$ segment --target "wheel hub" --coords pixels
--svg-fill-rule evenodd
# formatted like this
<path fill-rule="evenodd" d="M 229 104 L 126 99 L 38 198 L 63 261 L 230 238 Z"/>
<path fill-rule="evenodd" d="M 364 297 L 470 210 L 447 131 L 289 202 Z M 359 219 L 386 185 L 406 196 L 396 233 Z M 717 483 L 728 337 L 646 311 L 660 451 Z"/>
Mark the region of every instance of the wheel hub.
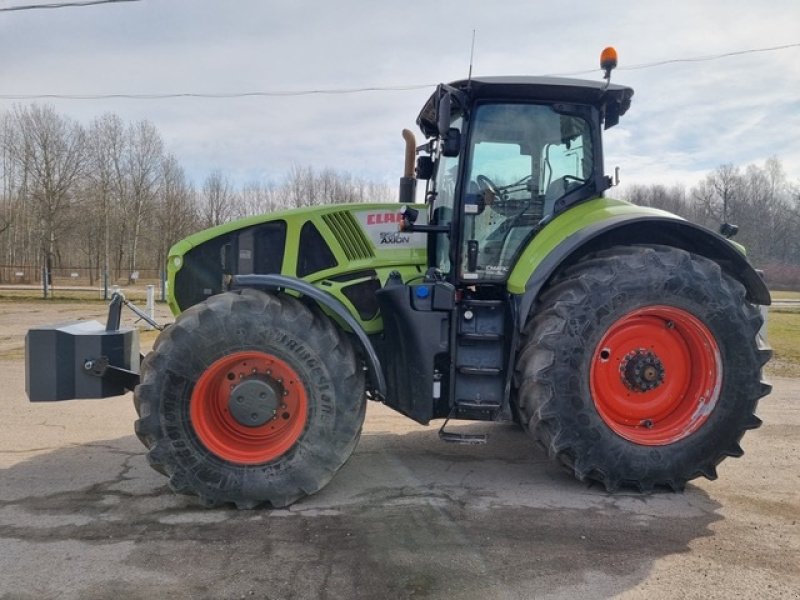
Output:
<path fill-rule="evenodd" d="M 646 392 L 657 388 L 664 382 L 665 376 L 664 366 L 658 357 L 653 352 L 640 348 L 626 355 L 620 364 L 620 372 L 623 382 L 627 388 L 635 392 Z"/>
<path fill-rule="evenodd" d="M 232 389 L 228 403 L 228 408 L 232 417 L 240 424 L 249 427 L 258 427 L 265 424 L 275 416 L 280 403 L 279 399 L 282 395 L 281 391 L 276 389 L 275 385 L 261 379 L 253 378 L 241 382 Z"/>
<path fill-rule="evenodd" d="M 700 430 L 713 410 L 720 395 L 722 373 L 720 352 L 714 336 L 705 324 L 688 311 L 669 305 L 651 305 L 632 310 L 611 323 L 596 347 L 589 374 L 592 398 L 601 418 L 612 430 L 623 438 L 638 444 L 655 446 L 672 444 Z"/>
<path fill-rule="evenodd" d="M 205 448 L 223 460 L 238 464 L 262 464 L 278 458 L 291 448 L 303 434 L 308 420 L 308 394 L 297 373 L 291 365 L 279 357 L 262 351 L 246 350 L 224 355 L 207 367 L 195 384 L 190 403 L 190 420 L 195 433 Z"/>

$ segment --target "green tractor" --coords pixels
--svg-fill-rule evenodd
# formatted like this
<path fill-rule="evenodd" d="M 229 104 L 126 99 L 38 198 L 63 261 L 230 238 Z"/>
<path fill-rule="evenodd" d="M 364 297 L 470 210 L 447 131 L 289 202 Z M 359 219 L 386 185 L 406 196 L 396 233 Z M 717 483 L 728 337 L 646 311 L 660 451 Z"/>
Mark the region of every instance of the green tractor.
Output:
<path fill-rule="evenodd" d="M 761 425 L 754 413 L 758 399 L 771 391 L 761 372 L 771 354 L 759 334 L 763 321 L 759 305 L 770 304 L 769 292 L 738 244 L 666 212 L 604 197 L 613 180 L 605 175 L 601 135 L 629 109 L 633 90 L 608 82 L 536 77 L 485 77 L 439 85 L 416 119 L 427 141 L 420 146 L 406 130 L 406 171 L 400 186 L 400 204 L 329 205 L 274 213 L 217 226 L 176 243 L 168 257 L 168 302 L 177 319 L 163 331 L 140 367 L 135 336 L 119 328 L 118 301 L 106 327 L 31 331 L 28 337 L 28 390 L 32 401 L 118 394 L 135 387 L 136 430 L 153 468 L 166 475 L 173 491 L 198 495 L 203 504 L 284 507 L 323 488 L 350 456 L 360 436 L 367 400 L 379 401 L 424 425 L 435 419 L 515 421 L 579 479 L 597 481 L 611 492 L 621 487 L 680 489 L 698 475 L 713 479 L 721 459 L 743 454 L 739 443 L 745 431 Z M 441 426 L 443 441 L 480 444 L 482 436 L 454 433 Z M 417 180 L 425 181 L 425 204 L 413 204 Z M 36 375 L 47 360 L 57 363 L 50 378 Z M 63 351 L 58 357 L 51 349 L 60 336 Z"/>

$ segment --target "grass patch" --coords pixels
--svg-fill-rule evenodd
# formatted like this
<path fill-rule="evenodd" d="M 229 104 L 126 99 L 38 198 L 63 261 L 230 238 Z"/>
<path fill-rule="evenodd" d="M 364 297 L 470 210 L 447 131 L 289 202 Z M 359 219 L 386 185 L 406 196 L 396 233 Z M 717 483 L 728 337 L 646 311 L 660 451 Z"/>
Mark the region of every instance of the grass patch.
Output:
<path fill-rule="evenodd" d="M 800 291 L 770 291 L 771 296 L 773 300 L 800 300 Z"/>
<path fill-rule="evenodd" d="M 773 358 L 767 365 L 766 370 L 771 375 L 791 377 L 800 377 L 800 311 L 788 309 L 770 309 L 768 317 L 767 335 L 774 352 Z"/>

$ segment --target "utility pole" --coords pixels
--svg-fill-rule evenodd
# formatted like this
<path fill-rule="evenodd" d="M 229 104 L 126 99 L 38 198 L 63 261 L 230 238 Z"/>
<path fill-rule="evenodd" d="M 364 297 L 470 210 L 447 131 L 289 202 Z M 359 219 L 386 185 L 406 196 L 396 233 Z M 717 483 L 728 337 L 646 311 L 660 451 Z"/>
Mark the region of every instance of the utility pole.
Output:
<path fill-rule="evenodd" d="M 104 261 L 103 284 L 103 299 L 108 301 L 109 297 L 108 293 L 109 273 L 109 206 L 108 194 L 104 192 L 104 198 L 103 202 L 104 208 Z"/>

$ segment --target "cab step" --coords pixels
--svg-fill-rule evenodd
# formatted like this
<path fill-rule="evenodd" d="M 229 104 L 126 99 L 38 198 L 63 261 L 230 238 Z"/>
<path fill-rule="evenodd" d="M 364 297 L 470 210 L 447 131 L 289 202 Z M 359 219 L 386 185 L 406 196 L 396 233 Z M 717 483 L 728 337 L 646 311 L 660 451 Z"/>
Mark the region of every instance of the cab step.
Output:
<path fill-rule="evenodd" d="M 450 419 L 449 416 L 438 431 L 439 438 L 444 442 L 462 445 L 478 445 L 485 444 L 489 437 L 485 434 L 467 434 L 444 431 Z"/>
<path fill-rule="evenodd" d="M 502 369 L 494 367 L 487 367 L 465 366 L 459 366 L 458 369 L 459 373 L 466 375 L 487 376 L 492 376 L 499 375 L 502 371 Z"/>

